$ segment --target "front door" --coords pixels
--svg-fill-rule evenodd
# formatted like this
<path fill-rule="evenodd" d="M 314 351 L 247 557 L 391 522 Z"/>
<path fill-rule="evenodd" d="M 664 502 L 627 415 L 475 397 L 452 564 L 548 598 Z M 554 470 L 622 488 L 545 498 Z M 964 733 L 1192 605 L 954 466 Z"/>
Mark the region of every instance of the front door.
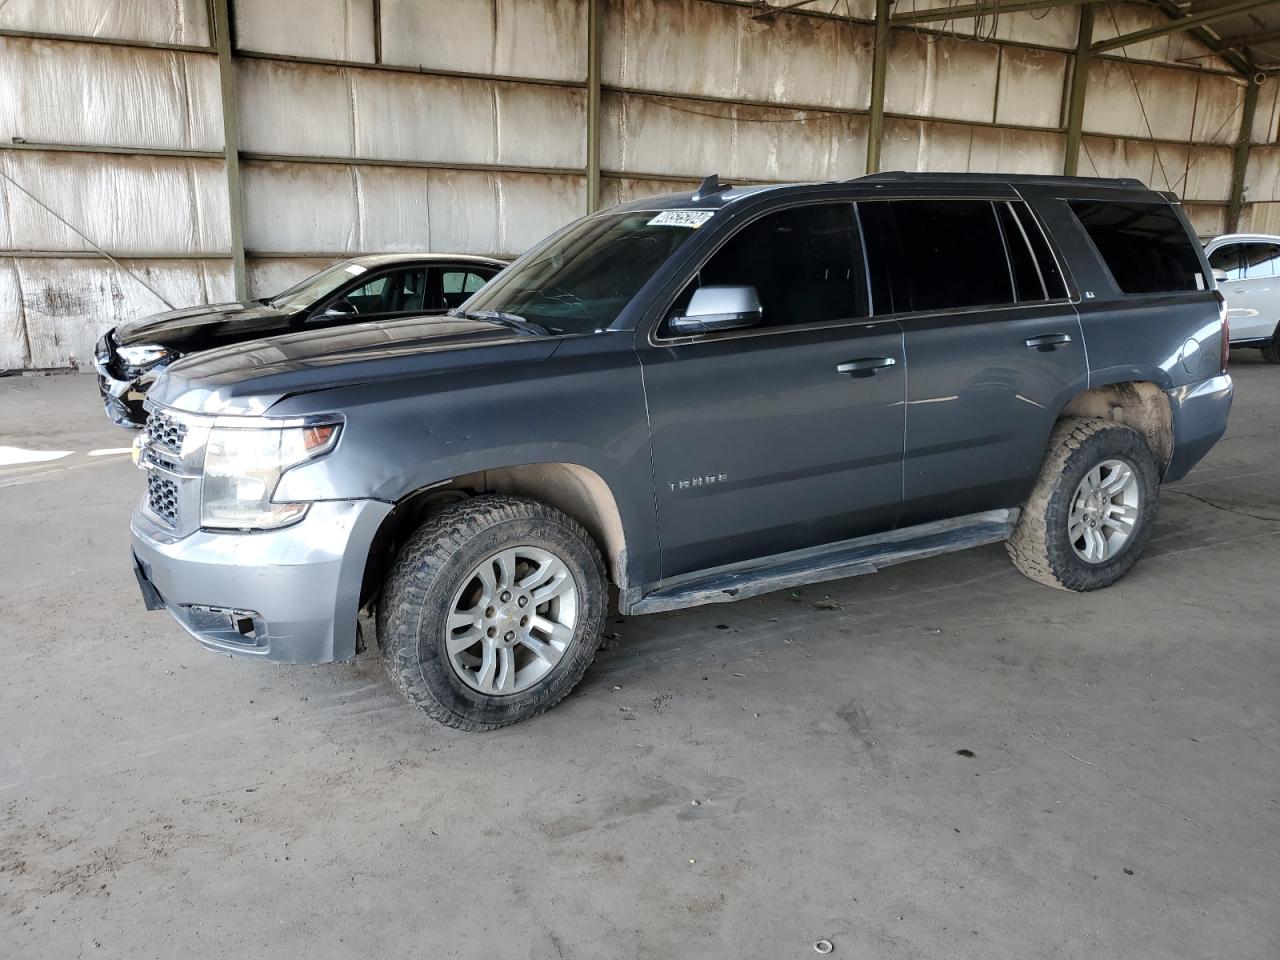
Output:
<path fill-rule="evenodd" d="M 663 578 L 892 528 L 901 500 L 905 375 L 901 330 L 896 322 L 868 318 L 864 271 L 850 204 L 822 204 L 791 208 L 765 215 L 744 226 L 707 261 L 672 310 L 679 310 L 696 285 L 754 285 L 763 308 L 762 326 L 680 339 L 671 338 L 662 325 L 639 345 L 649 412 Z"/>

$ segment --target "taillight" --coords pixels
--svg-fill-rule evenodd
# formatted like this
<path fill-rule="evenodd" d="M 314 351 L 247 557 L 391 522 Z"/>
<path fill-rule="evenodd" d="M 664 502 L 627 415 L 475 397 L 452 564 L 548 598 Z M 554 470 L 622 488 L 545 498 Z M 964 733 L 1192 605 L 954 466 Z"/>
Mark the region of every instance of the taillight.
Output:
<path fill-rule="evenodd" d="M 1226 298 L 1220 290 L 1214 290 L 1219 306 L 1219 311 L 1221 346 L 1220 361 L 1220 372 L 1225 375 L 1228 371 L 1229 359 L 1230 339 L 1229 322 Z"/>

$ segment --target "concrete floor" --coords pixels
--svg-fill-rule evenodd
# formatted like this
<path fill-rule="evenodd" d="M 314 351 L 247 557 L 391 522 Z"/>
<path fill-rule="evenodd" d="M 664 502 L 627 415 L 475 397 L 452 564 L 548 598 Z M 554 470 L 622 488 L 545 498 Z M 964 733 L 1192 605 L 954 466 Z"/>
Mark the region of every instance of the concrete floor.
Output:
<path fill-rule="evenodd" d="M 128 565 L 127 517 L 143 483 L 124 455 L 86 456 L 89 449 L 127 446 L 130 436 L 107 423 L 87 376 L 0 380 L 0 445 L 74 451 L 52 464 L 0 468 L 0 689 L 0 954 L 8 958 L 125 957 L 806 958 L 823 937 L 845 958 L 1276 958 L 1280 948 L 1280 369 L 1236 353 L 1237 399 L 1229 434 L 1187 481 L 1165 490 L 1158 530 L 1142 564 L 1118 587 L 1083 597 L 1047 589 L 1017 575 L 998 546 L 733 605 L 611 623 L 617 637 L 570 699 L 540 720 L 491 735 L 461 735 L 399 703 L 374 660 L 323 668 L 270 666 L 205 653 L 164 615 L 145 613 Z"/>

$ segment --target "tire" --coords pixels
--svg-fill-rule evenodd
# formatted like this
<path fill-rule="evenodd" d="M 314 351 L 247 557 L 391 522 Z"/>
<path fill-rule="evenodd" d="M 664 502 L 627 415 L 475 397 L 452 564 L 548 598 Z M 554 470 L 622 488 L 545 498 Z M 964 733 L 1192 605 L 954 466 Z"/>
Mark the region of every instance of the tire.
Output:
<path fill-rule="evenodd" d="M 1081 592 L 1103 588 L 1120 579 L 1134 566 L 1151 535 L 1158 511 L 1159 469 L 1145 440 L 1135 429 L 1104 419 L 1071 418 L 1058 421 L 1036 484 L 1005 547 L 1015 566 L 1030 579 L 1064 590 Z M 1076 541 L 1086 552 L 1101 537 L 1120 538 L 1122 517 L 1132 511 L 1132 529 L 1109 555 L 1104 546 L 1092 562 L 1081 555 L 1069 532 L 1073 507 L 1087 477 L 1097 467 L 1100 472 L 1091 476 L 1121 480 L 1125 474 L 1105 471 L 1108 463 L 1129 467 L 1134 482 L 1117 495 L 1117 505 L 1126 500 L 1131 505 L 1111 507 L 1111 499 L 1105 500 L 1106 508 L 1101 522 L 1093 505 L 1079 513 L 1079 517 L 1094 516 L 1095 524 L 1076 519 L 1076 529 L 1083 529 L 1087 538 Z"/>
<path fill-rule="evenodd" d="M 1261 347 L 1261 355 L 1266 362 L 1272 364 L 1280 364 L 1280 341 L 1273 338 L 1273 340 Z"/>
<path fill-rule="evenodd" d="M 606 573 L 599 553 L 587 532 L 572 518 L 540 502 L 511 496 L 485 495 L 446 507 L 430 518 L 405 542 L 389 572 L 377 610 L 377 631 L 385 672 L 404 696 L 437 721 L 458 729 L 472 731 L 492 730 L 534 717 L 558 703 L 577 685 L 596 654 L 606 609 Z M 553 569 L 561 571 L 540 587 L 520 586 Z M 477 630 L 475 646 L 458 649 Z M 551 601 L 539 600 L 553 589 L 559 591 Z M 511 690 L 499 690 L 504 679 L 510 680 Z M 502 584 L 511 584 L 505 602 Z M 572 628 L 561 623 L 572 614 Z M 502 557 L 515 558 L 505 566 Z"/>

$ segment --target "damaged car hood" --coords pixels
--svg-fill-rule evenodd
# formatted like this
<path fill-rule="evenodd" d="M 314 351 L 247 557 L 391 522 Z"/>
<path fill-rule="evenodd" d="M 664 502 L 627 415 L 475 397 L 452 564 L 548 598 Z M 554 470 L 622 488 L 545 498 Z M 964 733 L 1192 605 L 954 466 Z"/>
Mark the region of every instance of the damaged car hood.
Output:
<path fill-rule="evenodd" d="M 536 362 L 552 355 L 561 338 L 529 335 L 488 321 L 446 316 L 368 322 L 330 329 L 305 332 L 223 347 L 178 360 L 161 374 L 148 394 L 152 402 L 192 413 L 260 415 L 284 397 L 353 384 L 409 377 L 513 361 Z"/>
<path fill-rule="evenodd" d="M 119 325 L 112 335 L 118 346 L 157 344 L 185 352 L 215 347 L 227 342 L 290 332 L 290 313 L 259 303 L 232 302 L 170 311 Z"/>

